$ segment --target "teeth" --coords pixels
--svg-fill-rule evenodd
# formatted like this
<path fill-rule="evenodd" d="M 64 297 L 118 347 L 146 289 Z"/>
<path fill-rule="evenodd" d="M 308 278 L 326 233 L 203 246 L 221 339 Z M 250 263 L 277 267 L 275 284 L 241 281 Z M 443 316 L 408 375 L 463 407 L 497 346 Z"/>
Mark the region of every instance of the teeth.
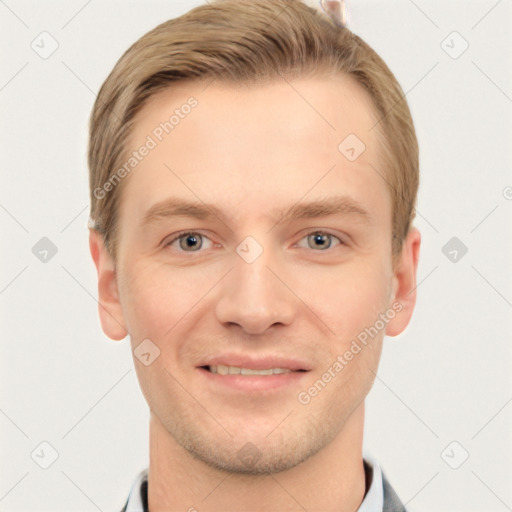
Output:
<path fill-rule="evenodd" d="M 221 375 L 239 375 L 237 374 L 245 375 L 269 375 L 278 374 L 291 373 L 291 370 L 287 369 L 279 368 L 273 368 L 261 370 L 257 370 L 230 366 L 220 365 L 215 366 L 208 366 L 209 370 L 213 373 L 217 373 Z"/>
<path fill-rule="evenodd" d="M 262 370 L 257 370 L 241 368 L 241 374 L 244 375 L 270 375 L 274 374 L 272 369 Z"/>

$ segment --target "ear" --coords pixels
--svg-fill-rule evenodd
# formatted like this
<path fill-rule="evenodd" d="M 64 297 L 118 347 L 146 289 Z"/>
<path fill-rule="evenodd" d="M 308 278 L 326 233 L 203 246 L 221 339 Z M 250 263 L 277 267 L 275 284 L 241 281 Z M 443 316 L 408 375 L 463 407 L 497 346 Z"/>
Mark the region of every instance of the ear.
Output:
<path fill-rule="evenodd" d="M 98 273 L 98 308 L 100 320 L 103 332 L 110 338 L 114 340 L 119 340 L 123 339 L 127 336 L 128 332 L 124 326 L 124 322 L 121 304 L 119 299 L 119 295 L 115 265 L 110 255 L 104 245 L 103 237 L 95 229 L 90 229 L 89 240 L 90 251 Z"/>
<path fill-rule="evenodd" d="M 397 313 L 394 318 L 389 321 L 386 328 L 386 335 L 391 336 L 395 336 L 401 333 L 408 325 L 412 315 L 416 301 L 416 275 L 419 258 L 419 254 L 421 241 L 421 235 L 417 228 L 412 227 L 404 241 L 401 255 L 394 272 L 393 281 L 393 291 L 391 303 L 393 308 Z"/>

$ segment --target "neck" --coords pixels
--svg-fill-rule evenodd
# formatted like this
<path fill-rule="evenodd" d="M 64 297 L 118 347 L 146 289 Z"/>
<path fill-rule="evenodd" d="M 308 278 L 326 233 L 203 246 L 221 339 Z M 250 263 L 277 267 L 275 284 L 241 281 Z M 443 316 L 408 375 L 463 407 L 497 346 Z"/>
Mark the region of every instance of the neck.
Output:
<path fill-rule="evenodd" d="M 256 476 L 223 472 L 197 459 L 177 443 L 152 412 L 150 419 L 150 457 L 148 483 L 148 504 L 150 512 L 186 511 L 217 512 L 260 510 L 271 512 L 288 512 L 308 510 L 321 510 L 325 512 L 355 512 L 363 500 L 365 492 L 365 475 L 362 454 L 362 444 L 364 417 L 364 403 L 363 401 L 347 420 L 343 428 L 331 442 L 313 456 L 291 469 L 277 473 Z"/>

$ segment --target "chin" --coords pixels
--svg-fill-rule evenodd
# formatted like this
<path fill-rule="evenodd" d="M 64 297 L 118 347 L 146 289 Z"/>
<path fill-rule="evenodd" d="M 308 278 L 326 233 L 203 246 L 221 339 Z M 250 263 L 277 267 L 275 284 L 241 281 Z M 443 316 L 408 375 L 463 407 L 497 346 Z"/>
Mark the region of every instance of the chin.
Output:
<path fill-rule="evenodd" d="M 273 430 L 269 428 L 257 429 L 252 425 L 253 429 L 247 430 L 239 427 L 238 432 L 243 432 L 243 436 L 237 435 L 230 439 L 225 436 L 214 439 L 204 431 L 200 433 L 188 431 L 186 436 L 176 439 L 194 458 L 222 472 L 251 475 L 262 475 L 290 470 L 307 460 L 329 444 L 335 434 L 335 429 L 293 428 L 290 424 L 287 429 Z M 251 435 L 250 430 L 257 433 Z"/>
<path fill-rule="evenodd" d="M 194 450 L 188 449 L 192 456 L 211 467 L 226 473 L 250 475 L 254 476 L 259 475 L 266 475 L 270 473 L 277 473 L 289 470 L 303 462 L 316 453 L 321 447 L 314 448 L 304 446 L 302 450 L 287 449 L 285 446 L 260 448 L 253 443 L 248 442 L 235 452 L 231 451 L 211 450 L 206 451 L 198 450 L 196 446 Z"/>

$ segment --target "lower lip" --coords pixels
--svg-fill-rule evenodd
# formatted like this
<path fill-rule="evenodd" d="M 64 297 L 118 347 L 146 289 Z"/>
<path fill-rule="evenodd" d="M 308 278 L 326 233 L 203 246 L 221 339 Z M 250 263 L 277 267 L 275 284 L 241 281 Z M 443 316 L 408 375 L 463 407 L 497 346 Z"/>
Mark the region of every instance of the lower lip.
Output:
<path fill-rule="evenodd" d="M 303 377 L 310 372 L 304 372 L 295 371 L 288 373 L 268 375 L 269 376 L 257 375 L 232 375 L 234 374 L 222 375 L 217 373 L 213 373 L 203 368 L 198 368 L 201 374 L 205 376 L 212 384 L 219 384 L 235 390 L 246 391 L 267 391 L 279 389 L 298 383 Z"/>

